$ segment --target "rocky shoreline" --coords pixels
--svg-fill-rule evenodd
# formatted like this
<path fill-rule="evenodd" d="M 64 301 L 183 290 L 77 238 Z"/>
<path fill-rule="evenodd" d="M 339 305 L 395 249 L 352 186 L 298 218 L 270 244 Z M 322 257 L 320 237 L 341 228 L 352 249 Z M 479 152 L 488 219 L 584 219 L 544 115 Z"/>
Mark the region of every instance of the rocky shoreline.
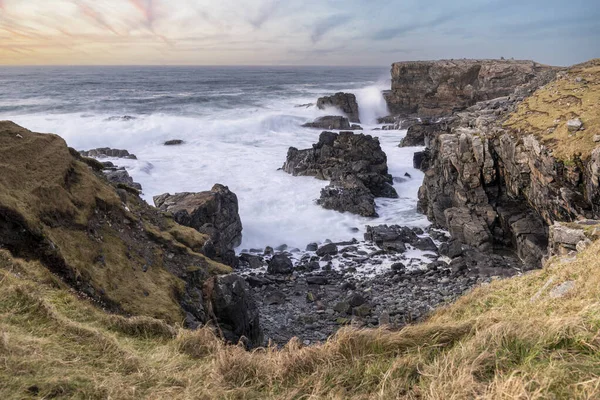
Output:
<path fill-rule="evenodd" d="M 380 120 L 381 130 L 408 129 L 399 146 L 426 146 L 414 154 L 414 166 L 426 174 L 415 206 L 433 223 L 426 230 L 395 225 L 368 226 L 363 237 L 344 242 L 309 243 L 305 249 L 290 249 L 285 245 L 235 252 L 243 235 L 237 197 L 226 185 L 217 184 L 209 191 L 155 195 L 155 209 L 140 199 L 141 186 L 118 164 L 118 158 L 137 159 L 126 150 L 103 148 L 80 152 L 68 148 L 60 138 L 35 134 L 6 121 L 0 125 L 0 137 L 9 149 L 44 153 L 36 162 L 49 170 L 42 178 L 53 186 L 26 192 L 15 183 L 34 181 L 40 177 L 25 175 L 1 183 L 9 197 L 0 197 L 0 231 L 0 244 L 15 254 L 40 260 L 69 284 L 118 312 L 134 314 L 150 309 L 156 318 L 183 318 L 188 328 L 213 323 L 223 339 L 253 347 L 269 344 L 283 345 L 296 336 L 306 345 L 324 341 L 342 326 L 399 328 L 456 299 L 472 287 L 539 267 L 552 254 L 575 254 L 599 236 L 600 156 L 594 131 L 587 132 L 586 115 L 573 108 L 567 117 L 555 116 L 523 135 L 523 117 L 544 101 L 571 101 L 575 94 L 597 86 L 597 61 L 565 71 L 528 61 L 496 60 L 446 60 L 434 62 L 395 63 L 392 68 L 392 90 L 384 95 L 393 114 Z M 309 149 L 290 147 L 281 170 L 295 176 L 311 176 L 328 182 L 316 203 L 323 208 L 370 217 L 377 216 L 375 198 L 398 198 L 387 164 L 388 158 L 376 137 L 360 133 L 360 110 L 352 93 L 338 93 L 317 100 L 317 108 L 346 115 L 323 116 L 305 127 L 326 129 Z M 545 139 L 556 132 L 581 141 L 579 152 L 558 157 L 560 136 Z M 135 285 L 129 298 L 110 274 L 126 269 Z M 69 246 L 73 238 L 85 249 L 84 259 L 76 259 L 80 251 Z M 184 140 L 174 139 L 163 144 L 185 146 Z M 162 303 L 164 310 L 152 310 L 151 302 Z M 57 192 L 63 201 L 47 194 Z"/>

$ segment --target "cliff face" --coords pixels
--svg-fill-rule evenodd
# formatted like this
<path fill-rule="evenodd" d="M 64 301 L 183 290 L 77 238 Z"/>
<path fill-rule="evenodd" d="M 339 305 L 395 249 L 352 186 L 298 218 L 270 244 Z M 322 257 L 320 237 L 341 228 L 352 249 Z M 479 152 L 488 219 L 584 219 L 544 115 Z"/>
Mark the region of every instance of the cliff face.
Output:
<path fill-rule="evenodd" d="M 547 80 L 547 76 L 555 73 L 555 68 L 539 64 L 532 61 L 502 60 L 440 60 L 436 61 L 419 61 L 394 63 L 391 70 L 392 80 L 391 91 L 385 95 L 389 109 L 393 114 L 408 115 L 416 114 L 421 117 L 437 117 L 446 116 L 473 105 L 477 102 L 509 95 L 519 88 L 521 95 L 527 94 L 531 89 L 539 86 L 539 81 Z"/>
<path fill-rule="evenodd" d="M 207 239 L 206 235 L 178 224 L 141 200 L 135 190 L 122 185 L 112 186 L 99 171 L 102 166 L 96 160 L 83 158 L 56 135 L 35 133 L 7 121 L 0 121 L 0 241 L 0 247 L 9 250 L 14 257 L 37 261 L 80 293 L 100 302 L 113 311 L 134 315 L 143 315 L 162 319 L 170 323 L 185 323 L 189 328 L 212 321 L 219 322 L 229 316 L 219 314 L 214 305 L 221 300 L 214 293 L 226 292 L 227 283 L 214 276 L 230 272 L 229 268 L 211 260 L 200 253 Z M 256 337 L 244 332 L 251 340 L 258 340 L 257 319 L 253 327 Z"/>
<path fill-rule="evenodd" d="M 600 107 L 600 60 L 595 60 L 560 73 L 554 80 L 523 101 L 515 95 L 477 104 L 464 112 L 457 114 L 450 133 L 441 133 L 431 141 L 427 152 L 428 166 L 419 195 L 419 207 L 435 223 L 446 228 L 463 243 L 485 250 L 500 246 L 513 247 L 529 268 L 538 267 L 548 247 L 548 227 L 559 221 L 570 221 L 600 218 L 600 211 L 597 200 L 600 196 L 599 177 L 600 149 L 597 145 L 598 119 L 591 109 Z M 582 129 L 565 134 L 570 118 L 581 118 Z M 550 126 L 545 129 L 534 129 L 546 123 Z"/>

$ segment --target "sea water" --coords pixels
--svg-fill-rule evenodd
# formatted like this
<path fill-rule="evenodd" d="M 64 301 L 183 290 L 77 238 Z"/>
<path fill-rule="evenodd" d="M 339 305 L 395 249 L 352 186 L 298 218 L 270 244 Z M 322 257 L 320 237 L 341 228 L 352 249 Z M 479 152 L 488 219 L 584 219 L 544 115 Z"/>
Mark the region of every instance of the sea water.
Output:
<path fill-rule="evenodd" d="M 215 182 L 227 185 L 238 197 L 243 230 L 242 248 L 260 248 L 284 244 L 302 249 L 310 242 L 337 241 L 361 238 L 366 226 L 385 223 L 412 226 L 427 226 L 426 218 L 416 211 L 417 194 L 423 175 L 412 167 L 413 148 L 399 148 L 398 144 L 406 131 L 375 131 L 377 118 L 388 114 L 382 91 L 389 88 L 389 70 L 385 68 L 299 67 L 1 67 L 0 72 L 0 119 L 11 120 L 33 131 L 55 133 L 64 138 L 69 146 L 82 150 L 100 147 L 123 148 L 137 155 L 137 160 L 111 160 L 117 165 L 126 167 L 133 179 L 143 185 L 143 198 L 151 204 L 153 196 L 167 192 L 200 191 L 209 190 Z M 356 93 L 364 133 L 377 136 L 388 157 L 389 172 L 394 176 L 399 199 L 377 199 L 378 218 L 366 218 L 324 209 L 314 203 L 327 182 L 308 177 L 295 177 L 281 171 L 289 147 L 306 148 L 317 142 L 320 131 L 300 126 L 320 116 L 340 113 L 335 110 L 321 110 L 305 104 L 314 103 L 318 97 L 340 91 Z M 164 140 L 181 139 L 186 143 L 179 146 L 163 146 Z M 133 119 L 110 118 L 130 115 Z"/>

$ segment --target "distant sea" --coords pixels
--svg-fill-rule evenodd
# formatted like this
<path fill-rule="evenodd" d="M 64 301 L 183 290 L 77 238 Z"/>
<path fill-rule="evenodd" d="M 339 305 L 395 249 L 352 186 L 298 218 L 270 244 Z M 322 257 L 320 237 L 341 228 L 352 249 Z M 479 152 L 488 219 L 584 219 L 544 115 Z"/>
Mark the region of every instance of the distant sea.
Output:
<path fill-rule="evenodd" d="M 8 119 L 34 131 L 55 133 L 63 137 L 69 145 L 79 150 L 101 147 L 124 148 L 137 155 L 138 160 L 111 160 L 117 164 L 126 167 L 135 180 L 143 185 L 143 196 L 151 205 L 153 196 L 164 192 L 201 191 L 210 189 L 215 182 L 224 184 L 237 194 L 244 228 L 242 248 L 286 245 L 302 248 L 312 241 L 360 239 L 366 224 L 392 223 L 422 226 L 427 224 L 424 217 L 416 213 L 416 194 L 423 175 L 412 167 L 412 149 L 396 147 L 405 131 L 370 131 L 376 127 L 376 118 L 388 114 L 381 92 L 390 86 L 388 68 L 338 67 L 0 67 L 0 119 Z M 374 220 L 322 209 L 314 203 L 326 182 L 309 177 L 294 177 L 277 170 L 284 164 L 288 147 L 307 148 L 317 141 L 320 131 L 301 127 L 303 123 L 333 112 L 301 105 L 315 103 L 318 97 L 340 91 L 356 93 L 365 134 L 378 135 L 387 154 L 390 173 L 397 178 L 396 188 L 401 198 L 378 200 L 379 219 Z M 182 138 L 186 143 L 181 146 L 162 146 L 163 141 Z"/>

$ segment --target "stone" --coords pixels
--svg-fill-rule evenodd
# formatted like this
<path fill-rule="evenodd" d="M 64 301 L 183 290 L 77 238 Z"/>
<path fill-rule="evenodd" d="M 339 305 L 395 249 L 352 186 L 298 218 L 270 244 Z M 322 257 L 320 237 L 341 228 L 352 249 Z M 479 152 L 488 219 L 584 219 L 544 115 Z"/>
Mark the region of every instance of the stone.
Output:
<path fill-rule="evenodd" d="M 263 267 L 265 263 L 262 257 L 257 255 L 252 254 L 242 253 L 239 257 L 241 264 L 246 265 L 248 268 L 255 269 Z"/>
<path fill-rule="evenodd" d="M 569 132 L 576 132 L 582 129 L 583 128 L 583 124 L 581 120 L 578 118 L 574 119 L 572 119 L 567 121 L 567 128 Z"/>
<path fill-rule="evenodd" d="M 318 244 L 316 243 L 309 243 L 306 247 L 306 251 L 316 251 L 318 248 Z"/>
<path fill-rule="evenodd" d="M 346 301 L 341 301 L 343 302 L 339 302 L 334 306 L 334 310 L 339 313 L 344 314 L 346 314 L 350 312 L 351 308 L 350 304 Z"/>
<path fill-rule="evenodd" d="M 287 255 L 283 254 L 275 254 L 268 263 L 267 273 L 276 275 L 279 274 L 291 274 L 293 271 L 293 264 L 291 260 Z"/>
<path fill-rule="evenodd" d="M 316 254 L 321 257 L 325 256 L 326 255 L 334 255 L 338 253 L 338 249 L 336 244 L 332 243 L 329 243 L 324 245 L 317 249 Z"/>
<path fill-rule="evenodd" d="M 359 110 L 355 94 L 339 92 L 331 96 L 320 97 L 317 101 L 317 107 L 320 109 L 325 109 L 329 107 L 333 107 L 337 108 L 346 114 L 350 122 L 360 123 L 359 114 Z"/>
<path fill-rule="evenodd" d="M 216 183 L 210 191 L 193 193 L 185 192 L 171 195 L 167 193 L 154 197 L 154 204 L 162 211 L 172 213 L 174 220 L 180 224 L 193 228 L 200 232 L 208 235 L 215 249 L 217 258 L 224 258 L 231 250 L 240 245 L 242 237 L 242 225 L 239 214 L 238 200 L 236 195 L 227 187 Z"/>
<path fill-rule="evenodd" d="M 440 121 L 435 121 L 427 120 L 420 123 L 414 124 L 408 128 L 406 136 L 400 141 L 399 147 L 429 146 L 430 141 L 437 135 L 441 133 L 445 133 L 449 132 L 450 125 L 448 120 L 444 119 Z"/>
<path fill-rule="evenodd" d="M 184 141 L 180 139 L 172 139 L 164 142 L 164 145 L 167 146 L 180 145 L 184 143 Z"/>
<path fill-rule="evenodd" d="M 570 292 L 575 288 L 575 282 L 573 281 L 566 281 L 556 286 L 552 289 L 550 290 L 549 295 L 550 297 L 555 299 L 557 298 L 561 298 L 568 294 Z"/>
<path fill-rule="evenodd" d="M 250 293 L 248 285 L 244 279 L 234 274 L 215 277 L 213 287 L 209 294 L 210 305 L 226 340 L 232 343 L 237 343 L 245 337 L 249 342 L 249 347 L 256 347 L 262 345 L 263 339 L 259 318 L 259 311 L 256 303 Z"/>
<path fill-rule="evenodd" d="M 596 143 L 600 142 L 600 135 L 594 135 L 593 137 L 593 141 Z"/>
<path fill-rule="evenodd" d="M 260 287 L 268 285 L 273 283 L 274 282 L 265 277 L 249 275 L 248 274 L 245 278 L 248 283 L 251 287 Z"/>
<path fill-rule="evenodd" d="M 406 267 L 403 263 L 399 262 L 391 265 L 390 269 L 396 273 L 400 273 L 401 274 L 405 272 L 406 271 Z"/>
<path fill-rule="evenodd" d="M 325 285 L 329 283 L 329 281 L 327 277 L 323 276 L 315 275 L 317 276 L 308 276 L 306 279 L 307 284 L 316 285 Z"/>
<path fill-rule="evenodd" d="M 355 292 L 351 294 L 351 295 L 347 297 L 345 301 L 349 304 L 350 307 L 357 307 L 365 303 L 366 303 L 366 299 L 359 293 Z"/>
<path fill-rule="evenodd" d="M 430 155 L 428 150 L 427 149 L 422 151 L 418 151 L 413 154 L 413 167 L 424 172 L 428 169 L 429 169 L 430 163 L 430 158 L 429 160 Z"/>

